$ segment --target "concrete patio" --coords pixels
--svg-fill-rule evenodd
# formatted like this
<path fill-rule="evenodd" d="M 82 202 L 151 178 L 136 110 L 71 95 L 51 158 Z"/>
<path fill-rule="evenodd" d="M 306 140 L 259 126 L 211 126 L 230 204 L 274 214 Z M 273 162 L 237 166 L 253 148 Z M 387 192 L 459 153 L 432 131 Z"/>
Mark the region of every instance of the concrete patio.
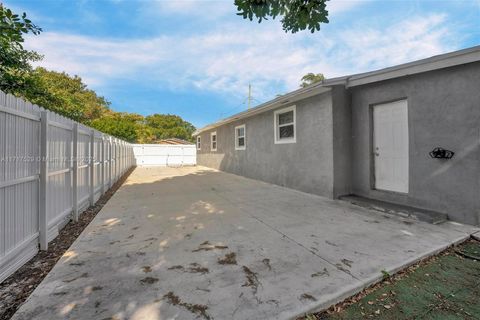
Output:
<path fill-rule="evenodd" d="M 382 270 L 392 272 L 467 238 L 479 229 L 451 222 L 434 225 L 382 214 L 348 204 L 201 167 L 179 168 L 138 168 L 107 204 L 16 314 L 13 319 L 231 319 L 286 319 L 326 307 L 358 291 L 382 277 Z"/>

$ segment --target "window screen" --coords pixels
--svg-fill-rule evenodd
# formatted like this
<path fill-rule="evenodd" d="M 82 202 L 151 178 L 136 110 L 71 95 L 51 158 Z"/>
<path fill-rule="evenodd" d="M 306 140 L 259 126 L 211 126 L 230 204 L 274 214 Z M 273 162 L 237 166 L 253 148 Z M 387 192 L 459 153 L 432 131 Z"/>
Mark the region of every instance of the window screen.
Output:
<path fill-rule="evenodd" d="M 291 107 L 285 108 L 274 112 L 275 128 L 275 143 L 296 143 L 296 107 L 291 105 Z"/>
<path fill-rule="evenodd" d="M 246 146 L 246 136 L 245 125 L 243 125 L 235 127 L 235 146 L 236 150 L 244 150 Z"/>

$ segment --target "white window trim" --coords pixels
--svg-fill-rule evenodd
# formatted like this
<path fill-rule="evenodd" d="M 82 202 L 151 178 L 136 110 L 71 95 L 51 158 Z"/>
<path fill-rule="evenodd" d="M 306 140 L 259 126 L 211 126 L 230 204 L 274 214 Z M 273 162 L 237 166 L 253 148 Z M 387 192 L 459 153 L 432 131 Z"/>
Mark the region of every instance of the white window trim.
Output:
<path fill-rule="evenodd" d="M 197 150 L 201 150 L 201 136 L 199 136 L 201 135 L 197 136 L 196 143 L 197 141 L 196 145 L 197 143 Z"/>
<path fill-rule="evenodd" d="M 274 142 L 275 144 L 279 144 L 296 143 L 297 132 L 296 131 L 296 106 L 294 105 L 289 107 L 274 111 Z M 293 111 L 293 131 L 294 135 L 293 138 L 286 138 L 280 139 L 279 134 L 278 115 L 289 111 Z M 284 124 L 287 125 L 291 125 L 290 123 L 288 124 Z"/>
<path fill-rule="evenodd" d="M 246 142 L 247 144 L 246 137 L 246 125 L 244 124 L 235 127 L 235 150 L 245 150 L 246 148 Z M 244 139 L 244 146 L 239 146 L 238 143 L 238 139 L 242 137 L 243 136 L 238 136 L 238 129 L 240 129 L 242 128 L 244 129 L 244 133 L 243 137 Z"/>
<path fill-rule="evenodd" d="M 218 145 L 218 138 L 216 130 L 215 132 L 211 132 L 210 141 L 211 152 L 212 151 L 217 151 Z M 213 148 L 213 136 L 217 137 L 216 138 L 215 144 L 215 148 Z"/>

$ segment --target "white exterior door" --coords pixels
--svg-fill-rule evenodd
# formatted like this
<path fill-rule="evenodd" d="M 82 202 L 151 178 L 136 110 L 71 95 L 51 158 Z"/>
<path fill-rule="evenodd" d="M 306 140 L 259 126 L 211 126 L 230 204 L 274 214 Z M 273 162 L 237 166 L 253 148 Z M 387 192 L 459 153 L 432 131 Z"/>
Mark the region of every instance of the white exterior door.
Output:
<path fill-rule="evenodd" d="M 409 145 L 408 122 L 408 108 L 406 99 L 394 102 L 373 106 L 373 143 L 375 183 L 375 189 L 391 191 L 404 193 L 408 193 L 409 179 Z"/>

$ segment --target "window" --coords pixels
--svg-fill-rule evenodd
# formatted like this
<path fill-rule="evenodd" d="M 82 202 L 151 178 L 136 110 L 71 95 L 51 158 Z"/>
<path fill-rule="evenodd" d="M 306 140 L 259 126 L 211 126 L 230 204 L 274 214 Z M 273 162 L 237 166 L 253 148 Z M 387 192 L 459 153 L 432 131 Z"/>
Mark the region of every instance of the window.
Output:
<path fill-rule="evenodd" d="M 238 150 L 245 150 L 246 148 L 246 129 L 245 125 L 246 124 L 235 127 L 235 149 Z"/>
<path fill-rule="evenodd" d="M 217 151 L 217 134 L 216 132 L 212 132 L 211 135 L 211 151 Z"/>
<path fill-rule="evenodd" d="M 296 106 L 292 106 L 274 112 L 274 125 L 275 131 L 274 140 L 276 144 L 285 143 L 296 143 Z"/>
<path fill-rule="evenodd" d="M 201 136 L 197 136 L 197 150 L 201 150 Z"/>

